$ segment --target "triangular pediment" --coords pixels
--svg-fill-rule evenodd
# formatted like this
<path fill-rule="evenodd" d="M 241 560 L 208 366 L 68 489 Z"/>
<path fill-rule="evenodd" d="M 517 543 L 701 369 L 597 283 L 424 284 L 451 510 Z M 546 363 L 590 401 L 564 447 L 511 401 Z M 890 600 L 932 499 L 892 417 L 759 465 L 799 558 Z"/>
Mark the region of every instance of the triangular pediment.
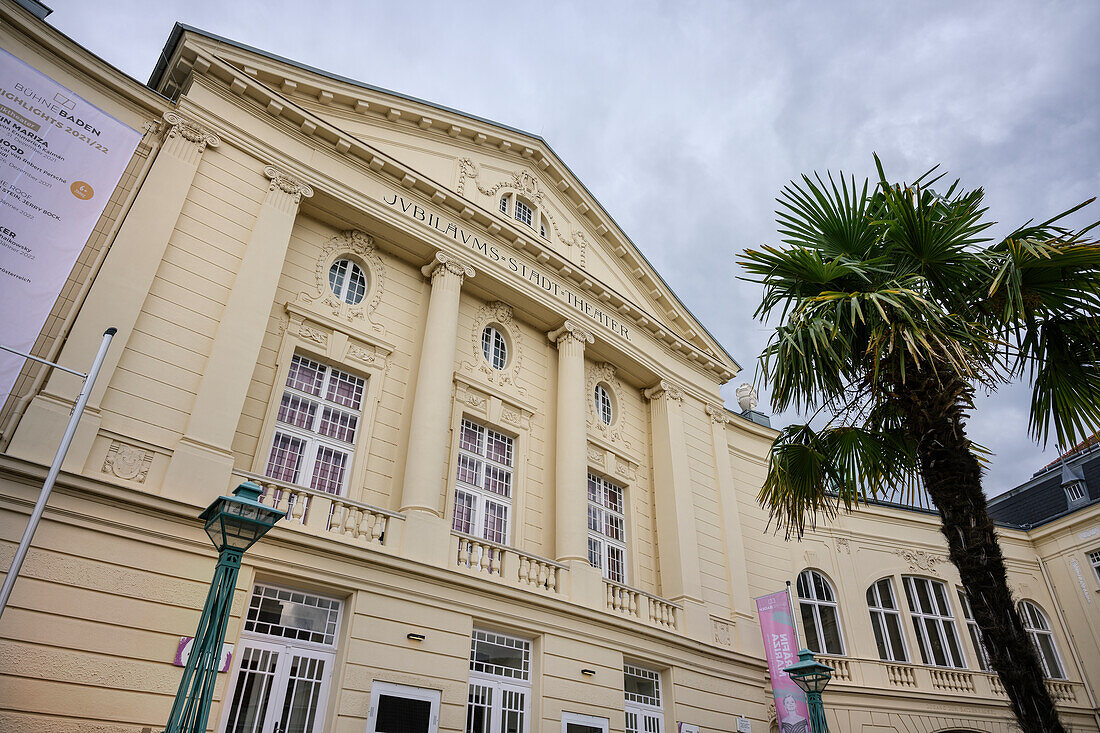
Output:
<path fill-rule="evenodd" d="M 292 106 L 310 114 L 353 140 L 387 155 L 395 165 L 407 166 L 413 177 L 447 189 L 468 202 L 493 231 L 510 230 L 512 241 L 524 241 L 527 251 L 539 251 L 541 260 L 551 262 L 557 270 L 676 350 L 729 379 L 740 367 L 683 305 L 642 254 L 596 200 L 541 138 L 492 122 L 310 68 L 196 30 L 177 26 L 165 54 L 168 60 L 151 81 L 162 93 L 173 94 L 172 81 L 209 70 L 211 62 L 225 65 L 262 86 L 269 110 Z M 526 227 L 509 211 L 501 211 L 500 197 L 511 194 L 520 197 L 539 212 Z M 317 125 L 306 121 L 302 129 Z"/>

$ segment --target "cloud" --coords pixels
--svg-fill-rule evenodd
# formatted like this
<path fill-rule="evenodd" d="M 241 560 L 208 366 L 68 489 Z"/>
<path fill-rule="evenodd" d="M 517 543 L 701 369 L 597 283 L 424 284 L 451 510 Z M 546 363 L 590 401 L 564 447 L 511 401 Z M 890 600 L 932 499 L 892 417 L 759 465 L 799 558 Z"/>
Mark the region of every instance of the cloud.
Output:
<path fill-rule="evenodd" d="M 185 5 L 55 0 L 50 22 L 139 79 L 147 79 L 174 19 L 321 68 L 542 134 L 655 265 L 687 305 L 746 369 L 736 381 L 750 379 L 768 331 L 750 318 L 759 298 L 758 287 L 737 280 L 736 254 L 745 247 L 776 241 L 773 200 L 784 182 L 805 172 L 843 169 L 862 178 L 872 172 L 871 151 L 880 152 L 892 176 L 912 178 L 938 162 L 969 187 L 985 186 L 991 217 L 1001 222 L 1000 232 L 1031 217 L 1046 217 L 1100 192 L 1100 55 L 1094 50 L 1100 3 L 1042 4 L 1019 1 L 959 3 L 789 3 L 647 2 L 513 4 L 485 3 L 231 3 L 196 0 Z M 1027 390 L 1008 387 L 980 403 L 971 423 L 971 437 L 996 451 L 986 484 L 994 492 L 1012 487 L 1054 456 L 1035 447 L 1026 434 Z M 776 415 L 779 425 L 797 416 Z"/>

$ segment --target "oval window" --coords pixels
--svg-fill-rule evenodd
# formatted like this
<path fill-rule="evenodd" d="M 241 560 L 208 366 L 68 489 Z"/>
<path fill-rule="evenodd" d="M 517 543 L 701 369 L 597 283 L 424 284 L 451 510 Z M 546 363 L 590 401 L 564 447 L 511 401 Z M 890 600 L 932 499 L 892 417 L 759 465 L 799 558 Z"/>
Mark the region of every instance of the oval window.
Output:
<path fill-rule="evenodd" d="M 594 394 L 594 398 L 596 409 L 601 421 L 606 425 L 611 425 L 613 418 L 613 406 L 611 397 L 608 391 L 601 383 L 595 386 Z"/>
<path fill-rule="evenodd" d="M 335 261 L 329 269 L 329 279 L 330 287 L 335 295 L 343 302 L 352 305 L 360 303 L 365 296 L 367 288 L 367 280 L 365 271 L 357 263 L 345 258 Z"/>
<path fill-rule="evenodd" d="M 485 358 L 494 369 L 503 370 L 507 364 L 508 352 L 507 343 L 502 333 L 496 328 L 492 326 L 488 326 L 483 330 L 482 337 L 482 347 Z"/>

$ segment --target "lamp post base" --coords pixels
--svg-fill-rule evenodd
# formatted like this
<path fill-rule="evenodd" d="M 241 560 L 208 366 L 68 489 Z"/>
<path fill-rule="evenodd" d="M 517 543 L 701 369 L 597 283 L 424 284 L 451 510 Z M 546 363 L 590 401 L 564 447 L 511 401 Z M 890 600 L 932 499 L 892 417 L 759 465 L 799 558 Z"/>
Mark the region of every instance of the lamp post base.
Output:
<path fill-rule="evenodd" d="M 195 635 L 191 653 L 185 668 L 164 733 L 204 733 L 206 730 L 225 632 L 243 552 L 233 549 L 221 551 L 210 589 Z"/>

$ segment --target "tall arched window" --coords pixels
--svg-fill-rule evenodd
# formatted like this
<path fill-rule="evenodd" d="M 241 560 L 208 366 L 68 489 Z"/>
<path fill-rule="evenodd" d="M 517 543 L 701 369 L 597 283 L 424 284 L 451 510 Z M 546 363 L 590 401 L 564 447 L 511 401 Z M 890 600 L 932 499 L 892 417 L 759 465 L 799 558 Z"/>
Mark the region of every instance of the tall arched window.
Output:
<path fill-rule="evenodd" d="M 1020 602 L 1018 609 L 1026 630 L 1034 646 L 1039 657 L 1046 676 L 1052 679 L 1065 679 L 1065 675 L 1050 626 L 1045 615 L 1034 603 L 1025 600 Z"/>
<path fill-rule="evenodd" d="M 805 631 L 807 648 L 815 653 L 844 654 L 839 622 L 838 609 L 833 590 L 827 579 L 819 572 L 807 569 L 800 573 L 797 580 L 797 589 L 800 602 L 800 611 Z"/>
<path fill-rule="evenodd" d="M 891 579 L 887 577 L 876 582 L 869 587 L 866 594 L 868 606 L 880 659 L 887 661 L 906 662 L 908 660 L 900 614 L 893 589 Z"/>

